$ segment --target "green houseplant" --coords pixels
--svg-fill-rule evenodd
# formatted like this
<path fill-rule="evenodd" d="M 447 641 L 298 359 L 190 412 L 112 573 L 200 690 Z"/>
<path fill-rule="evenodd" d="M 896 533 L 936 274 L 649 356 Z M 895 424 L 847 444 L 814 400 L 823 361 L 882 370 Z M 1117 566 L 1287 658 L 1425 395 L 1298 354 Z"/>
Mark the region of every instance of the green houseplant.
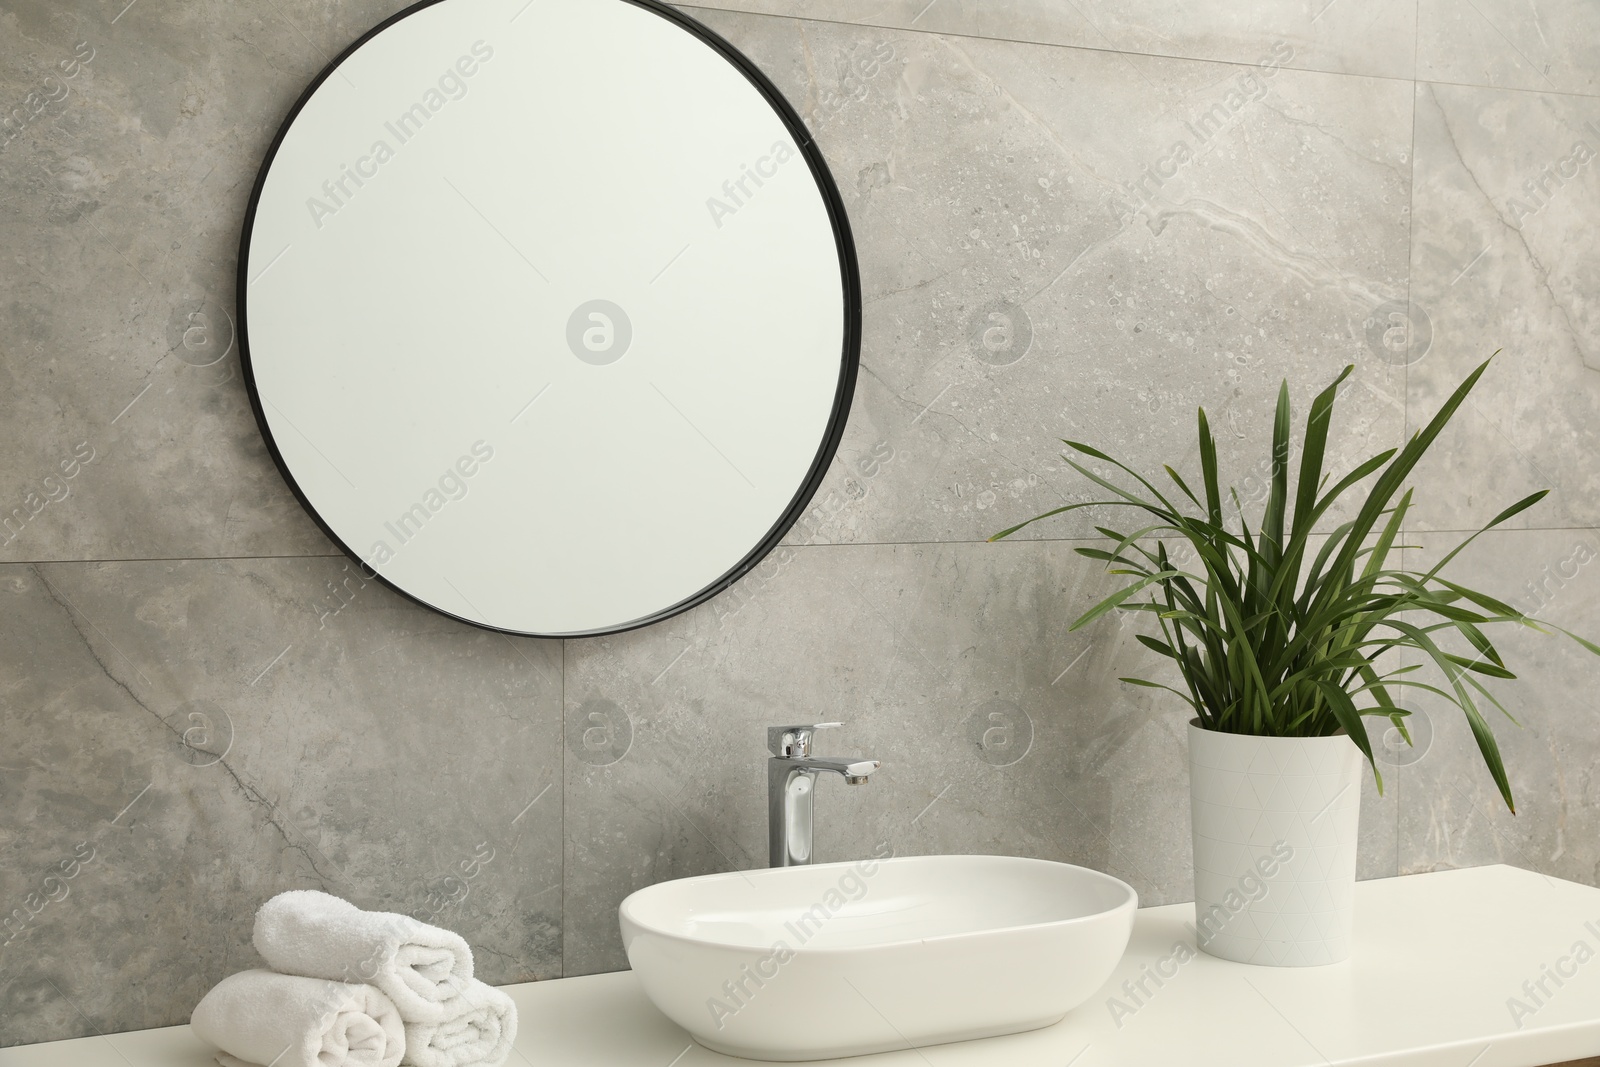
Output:
<path fill-rule="evenodd" d="M 1286 381 L 1277 398 L 1267 499 L 1254 531 L 1236 490 L 1220 488 L 1216 446 L 1203 409 L 1198 414 L 1200 473 L 1198 492 L 1167 465 L 1168 492 L 1103 451 L 1075 441 L 1062 442 L 1080 456 L 1116 468 L 1108 477 L 1067 455 L 1067 463 L 1105 492 L 1106 498 L 1065 505 L 993 535 L 1000 540 L 1041 519 L 1086 508 L 1124 507 L 1141 516 L 1131 531 L 1096 526 L 1107 546 L 1075 549 L 1132 581 L 1075 620 L 1076 630 L 1117 608 L 1153 615 L 1161 635 L 1138 634 L 1140 643 L 1176 664 L 1183 689 L 1139 677 L 1121 681 L 1170 691 L 1191 707 L 1190 751 L 1198 939 L 1207 952 L 1249 962 L 1304 964 L 1335 962 L 1348 954 L 1361 758 L 1383 784 L 1362 719 L 1382 716 L 1411 741 L 1397 693 L 1409 687 L 1442 697 L 1463 712 L 1499 792 L 1514 813 L 1514 800 L 1483 703 L 1508 715 L 1483 681 L 1515 678 L 1484 630 L 1494 624 L 1547 627 L 1500 600 L 1442 577 L 1442 570 L 1476 537 L 1535 505 L 1548 491 L 1535 492 L 1505 509 L 1426 570 L 1408 569 L 1393 559 L 1414 494 L 1404 483 L 1489 366 L 1487 360 L 1468 376 L 1424 428 L 1403 445 L 1369 458 L 1329 486 L 1323 467 L 1336 391 L 1354 369 L 1349 366 L 1312 401 L 1295 476 L 1291 482 L 1291 409 Z M 1313 532 L 1335 503 L 1375 475 L 1354 515 L 1324 534 Z M 1174 538 L 1194 551 L 1192 564 L 1179 565 L 1166 544 Z M 1562 630 L 1592 653 L 1600 647 Z M 1416 675 L 1430 664 L 1443 679 Z M 1418 662 L 1393 663 L 1400 652 Z"/>

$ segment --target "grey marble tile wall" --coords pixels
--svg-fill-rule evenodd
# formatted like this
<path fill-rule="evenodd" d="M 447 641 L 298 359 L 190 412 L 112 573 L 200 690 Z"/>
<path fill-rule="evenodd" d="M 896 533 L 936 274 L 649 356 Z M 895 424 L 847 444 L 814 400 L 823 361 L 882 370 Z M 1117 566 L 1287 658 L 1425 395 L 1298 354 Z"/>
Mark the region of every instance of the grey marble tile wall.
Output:
<path fill-rule="evenodd" d="M 437 616 L 360 579 L 342 559 L 299 557 L 0 564 L 0 669 L 4 684 L 0 780 L 6 817 L 0 833 L 7 941 L 0 953 L 7 1039 L 14 1042 L 180 1022 L 212 983 L 257 960 L 249 942 L 253 908 L 285 888 L 323 888 L 367 907 L 435 917 L 467 935 L 484 974 L 505 982 L 561 973 L 561 649 L 551 642 L 517 642 Z"/>
<path fill-rule="evenodd" d="M 1510 813 L 1486 771 L 1463 716 L 1450 705 L 1427 694 L 1412 703 L 1431 741 L 1405 753 L 1397 772 L 1401 873 L 1502 862 L 1590 884 L 1600 884 L 1600 730 L 1596 729 L 1592 698 L 1597 658 L 1561 635 L 1520 630 L 1498 637 L 1502 653 L 1520 678 L 1495 689 L 1509 717 L 1486 708 L 1486 717 L 1500 742 L 1517 810 Z M 1591 638 L 1600 628 L 1600 534 L 1590 528 L 1493 531 L 1468 548 L 1461 558 L 1463 581 L 1503 590 L 1522 611 Z M 1431 561 L 1461 540 L 1431 532 L 1416 538 L 1418 553 Z"/>
<path fill-rule="evenodd" d="M 1112 580 L 1071 551 L 1103 516 L 1060 522 L 998 546 L 982 538 L 1040 509 L 1088 497 L 1055 453 L 1060 436 L 1112 444 L 1137 465 L 1193 465 L 1193 409 L 1208 407 L 1240 490 L 1259 493 L 1266 422 L 1281 377 L 1303 402 L 1346 362 L 1358 368 L 1339 408 L 1340 462 L 1399 443 L 1478 359 L 1504 351 L 1423 475 L 1413 543 L 1426 553 L 1535 487 L 1557 492 L 1461 560 L 1461 574 L 1592 635 L 1600 535 L 1600 295 L 1600 66 L 1593 4 L 1344 0 L 1126 4 L 1103 0 L 734 0 L 688 9 L 755 58 L 804 116 L 835 172 L 855 229 L 866 293 L 863 368 L 840 458 L 804 521 L 766 563 L 722 597 L 665 624 L 617 637 L 560 643 L 505 639 L 433 615 L 354 575 L 282 486 L 250 418 L 230 329 L 236 237 L 260 155 L 303 84 L 398 1 L 183 4 L 167 0 L 0 0 L 0 102 L 47 101 L 0 134 L 0 804 L 0 1045 L 180 1022 L 210 982 L 255 960 L 247 939 L 253 906 L 281 888 L 322 887 L 368 906 L 421 912 L 466 934 L 489 981 L 508 982 L 623 967 L 613 910 L 625 893 L 656 880 L 764 862 L 763 727 L 779 720 L 846 719 L 827 744 L 885 760 L 868 786 L 821 785 L 820 857 L 845 858 L 887 841 L 898 853 L 1008 852 L 1072 860 L 1118 873 L 1153 904 L 1189 897 L 1183 716 L 1117 676 L 1161 669 L 1116 616 L 1073 634 L 1067 626 Z M 1526 678 L 1505 692 L 1523 727 L 1502 726 L 1520 814 L 1505 814 L 1458 721 L 1425 704 L 1434 740 L 1390 769 L 1386 796 L 1364 787 L 1363 877 L 1499 860 L 1596 883 L 1599 729 L 1583 702 L 1597 662 L 1569 644 L 1531 633 L 1507 641 Z"/>

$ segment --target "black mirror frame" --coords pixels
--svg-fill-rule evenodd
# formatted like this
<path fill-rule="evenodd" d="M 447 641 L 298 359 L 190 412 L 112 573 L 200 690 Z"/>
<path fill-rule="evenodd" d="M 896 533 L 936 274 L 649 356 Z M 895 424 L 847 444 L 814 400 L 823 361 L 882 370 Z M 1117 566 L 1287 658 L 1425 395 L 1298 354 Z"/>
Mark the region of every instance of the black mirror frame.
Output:
<path fill-rule="evenodd" d="M 793 136 L 823 198 L 833 228 L 841 272 L 844 328 L 840 372 L 832 410 L 821 444 L 804 480 L 773 527 L 738 563 L 702 590 L 648 616 L 589 631 L 545 634 L 509 629 L 462 617 L 431 604 L 377 574 L 329 526 L 305 495 L 285 462 L 267 422 L 250 355 L 248 320 L 249 259 L 251 236 L 262 191 L 281 144 L 299 114 L 318 88 L 364 45 L 391 26 L 434 4 L 466 0 L 421 0 L 379 23 L 349 46 L 320 72 L 293 105 L 267 150 L 250 195 L 241 231 L 236 280 L 236 313 L 242 374 L 254 415 L 268 451 L 289 488 L 321 531 L 359 567 L 364 577 L 375 580 L 417 604 L 473 626 L 510 635 L 555 639 L 609 635 L 640 628 L 680 614 L 721 594 L 761 563 L 778 545 L 807 509 L 838 449 L 849 414 L 859 366 L 862 325 L 861 286 L 853 236 L 840 193 L 813 138 L 795 110 L 755 64 L 713 30 L 658 0 L 616 0 L 654 13 L 701 40 L 734 66 L 764 97 Z"/>

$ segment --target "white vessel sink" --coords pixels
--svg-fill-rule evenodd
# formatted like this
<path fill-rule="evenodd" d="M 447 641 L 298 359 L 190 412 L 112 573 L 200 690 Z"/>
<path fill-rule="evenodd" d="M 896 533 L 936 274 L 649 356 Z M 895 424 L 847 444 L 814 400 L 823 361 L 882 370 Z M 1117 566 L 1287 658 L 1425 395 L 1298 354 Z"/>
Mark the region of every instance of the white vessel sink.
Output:
<path fill-rule="evenodd" d="M 655 1006 L 713 1051 L 756 1059 L 787 1061 L 832 1058 L 1005 1034 L 1051 1025 L 1092 995 L 1110 976 L 1126 948 L 1138 902 L 1134 890 L 1120 880 L 1089 869 L 1037 859 L 989 856 L 926 856 L 727 873 L 664 882 L 635 892 L 620 904 L 620 925 L 630 963 Z"/>

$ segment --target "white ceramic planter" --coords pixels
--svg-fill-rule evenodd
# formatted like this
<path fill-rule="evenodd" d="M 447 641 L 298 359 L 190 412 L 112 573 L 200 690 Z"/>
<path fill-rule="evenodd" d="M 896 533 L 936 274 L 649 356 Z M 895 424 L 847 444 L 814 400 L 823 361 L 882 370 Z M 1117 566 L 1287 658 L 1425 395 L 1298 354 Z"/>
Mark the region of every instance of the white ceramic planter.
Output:
<path fill-rule="evenodd" d="M 1189 735 L 1197 939 L 1200 949 L 1214 956 L 1245 963 L 1285 966 L 1312 966 L 1339 962 L 1349 956 L 1363 757 L 1346 734 L 1316 738 L 1259 737 L 1206 731 L 1191 721 Z"/>

